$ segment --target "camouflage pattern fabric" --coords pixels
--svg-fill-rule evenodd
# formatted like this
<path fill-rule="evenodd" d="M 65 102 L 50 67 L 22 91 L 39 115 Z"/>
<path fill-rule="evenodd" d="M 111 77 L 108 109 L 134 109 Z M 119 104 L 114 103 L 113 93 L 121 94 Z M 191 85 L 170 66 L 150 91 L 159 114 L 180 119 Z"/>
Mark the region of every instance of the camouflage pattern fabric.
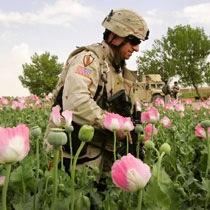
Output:
<path fill-rule="evenodd" d="M 121 9 L 119 10 L 111 11 L 107 17 L 106 17 L 102 23 L 103 26 L 107 29 L 111 31 L 121 37 L 126 37 L 130 35 L 132 35 L 136 37 L 141 40 L 145 40 L 148 39 L 149 33 L 148 27 L 144 19 L 139 15 L 133 11 L 131 10 L 125 9 Z"/>

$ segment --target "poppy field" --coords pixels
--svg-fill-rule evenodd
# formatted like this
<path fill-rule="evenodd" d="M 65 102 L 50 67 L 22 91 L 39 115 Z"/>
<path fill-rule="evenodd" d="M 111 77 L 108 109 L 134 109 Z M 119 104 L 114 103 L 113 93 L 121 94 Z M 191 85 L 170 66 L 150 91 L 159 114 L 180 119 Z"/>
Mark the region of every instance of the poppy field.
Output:
<path fill-rule="evenodd" d="M 70 163 L 70 170 L 66 172 L 63 164 L 62 147 L 68 139 L 62 134 L 66 131 L 71 138 L 72 124 L 72 111 L 60 113 L 59 107 L 51 108 L 51 101 L 49 96 L 43 99 L 33 96 L 10 99 L 0 97 L 0 210 L 7 210 L 124 210 L 210 210 L 210 101 L 200 102 L 193 106 L 191 100 L 180 101 L 174 100 L 167 104 L 161 99 L 157 99 L 154 105 L 138 102 L 137 107 L 141 112 L 141 124 L 134 125 L 130 119 L 111 112 L 104 121 L 104 127 L 113 132 L 113 144 L 116 144 L 115 134 L 118 129 L 123 129 L 126 133 L 133 132 L 137 133 L 137 151 L 139 145 L 143 145 L 144 158 L 140 159 L 132 154 L 128 150 L 122 157 L 117 154 L 114 146 L 114 159 L 111 171 L 100 175 L 101 180 L 98 184 L 99 169 L 95 167 L 91 169 L 85 166 L 78 169 L 76 165 L 80 150 L 93 138 L 94 130 L 92 126 L 84 125 L 79 133 L 80 146 L 74 158 Z M 51 130 L 48 140 L 53 149 L 47 152 L 43 144 L 44 135 L 49 119 L 54 122 L 55 128 Z M 128 142 L 124 143 L 129 147 Z"/>

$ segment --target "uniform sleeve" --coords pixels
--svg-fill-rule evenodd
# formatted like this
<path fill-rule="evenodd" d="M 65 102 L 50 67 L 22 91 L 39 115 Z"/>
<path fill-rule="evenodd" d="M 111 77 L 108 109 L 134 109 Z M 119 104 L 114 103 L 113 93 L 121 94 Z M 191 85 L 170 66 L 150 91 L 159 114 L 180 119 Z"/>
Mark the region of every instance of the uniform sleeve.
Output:
<path fill-rule="evenodd" d="M 63 97 L 63 110 L 69 110 L 73 112 L 73 121 L 81 125 L 85 124 L 94 126 L 96 128 L 103 128 L 103 124 L 104 118 L 106 114 L 106 111 L 102 110 L 96 103 L 93 98 L 96 92 L 97 88 L 100 78 L 101 73 L 100 72 L 100 66 L 99 61 L 97 57 L 93 52 L 88 51 L 84 51 L 72 57 L 67 64 L 68 66 L 68 72 L 66 76 L 64 84 Z"/>

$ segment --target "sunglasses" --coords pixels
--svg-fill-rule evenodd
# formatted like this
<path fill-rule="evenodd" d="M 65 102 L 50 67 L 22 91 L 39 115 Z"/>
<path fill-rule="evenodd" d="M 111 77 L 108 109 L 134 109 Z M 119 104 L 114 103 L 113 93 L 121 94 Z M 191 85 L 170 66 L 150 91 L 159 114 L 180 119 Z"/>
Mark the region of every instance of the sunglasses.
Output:
<path fill-rule="evenodd" d="M 134 46 L 139 45 L 141 42 L 141 40 L 135 37 L 130 35 L 131 36 L 127 36 L 126 38 L 131 45 Z"/>

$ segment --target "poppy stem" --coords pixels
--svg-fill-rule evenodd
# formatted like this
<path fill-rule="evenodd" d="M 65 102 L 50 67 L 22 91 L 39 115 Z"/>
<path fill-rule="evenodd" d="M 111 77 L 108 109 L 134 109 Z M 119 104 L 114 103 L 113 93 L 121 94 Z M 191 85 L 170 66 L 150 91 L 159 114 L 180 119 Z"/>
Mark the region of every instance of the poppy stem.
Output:
<path fill-rule="evenodd" d="M 7 208 L 7 192 L 9 180 L 11 169 L 11 164 L 6 164 L 6 174 L 5 181 L 2 192 L 2 210 L 6 210 Z"/>
<path fill-rule="evenodd" d="M 70 153 L 70 162 L 69 171 L 71 175 L 71 171 L 73 163 L 73 152 L 72 139 L 72 132 L 68 132 L 69 139 Z"/>
<path fill-rule="evenodd" d="M 116 131 L 113 131 L 114 135 L 114 146 L 113 150 L 114 154 L 114 161 L 116 161 Z"/>
<path fill-rule="evenodd" d="M 205 174 L 205 178 L 209 177 L 208 176 L 208 174 L 210 167 L 210 141 L 209 137 L 208 130 L 206 130 L 206 137 L 207 151 L 207 165 Z"/>
<path fill-rule="evenodd" d="M 129 152 L 129 139 L 128 132 L 126 132 L 126 141 L 127 147 L 126 145 L 127 151 L 127 155 Z"/>
<path fill-rule="evenodd" d="M 37 203 L 36 199 L 37 189 L 39 178 L 39 174 L 40 162 L 39 157 L 40 159 L 39 154 L 39 137 L 36 137 L 36 178 L 35 178 L 36 180 L 34 190 L 34 198 L 33 209 L 35 210 L 36 208 L 36 201 Z"/>
<path fill-rule="evenodd" d="M 71 171 L 71 208 L 69 209 L 74 210 L 75 196 L 75 178 L 76 166 L 79 155 L 80 154 L 82 150 L 85 145 L 86 142 L 85 141 L 81 141 L 80 145 L 74 157 L 73 163 Z"/>
<path fill-rule="evenodd" d="M 138 192 L 138 203 L 137 210 L 141 210 L 142 208 L 142 203 L 143 193 L 143 189 L 140 189 Z"/>
<path fill-rule="evenodd" d="M 58 169 L 58 165 L 59 151 L 60 147 L 54 147 L 54 166 L 53 171 L 54 169 L 53 174 L 53 188 L 52 203 L 51 210 L 55 210 L 55 207 L 57 199 L 57 188 L 58 184 L 57 186 Z"/>
<path fill-rule="evenodd" d="M 158 160 L 158 164 L 157 173 L 157 181 L 159 184 L 160 180 L 161 166 L 161 165 L 163 157 L 165 154 L 165 152 L 162 152 L 160 156 L 159 154 Z"/>

